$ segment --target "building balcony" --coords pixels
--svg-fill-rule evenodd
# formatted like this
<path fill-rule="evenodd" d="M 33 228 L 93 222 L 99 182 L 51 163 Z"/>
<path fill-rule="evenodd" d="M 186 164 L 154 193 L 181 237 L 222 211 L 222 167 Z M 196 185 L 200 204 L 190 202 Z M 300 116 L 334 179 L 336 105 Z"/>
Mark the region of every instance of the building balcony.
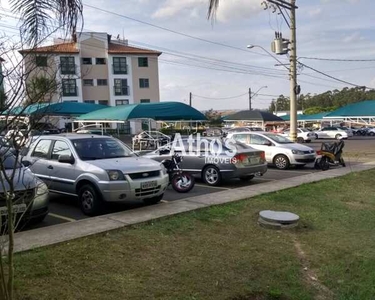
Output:
<path fill-rule="evenodd" d="M 124 74 L 124 75 L 128 74 L 128 65 L 123 65 L 113 64 L 112 66 L 113 74 Z"/>
<path fill-rule="evenodd" d="M 115 86 L 113 87 L 114 91 L 114 95 L 117 96 L 129 96 L 129 86 L 124 86 L 126 87 L 122 86 L 118 87 L 119 86 Z"/>

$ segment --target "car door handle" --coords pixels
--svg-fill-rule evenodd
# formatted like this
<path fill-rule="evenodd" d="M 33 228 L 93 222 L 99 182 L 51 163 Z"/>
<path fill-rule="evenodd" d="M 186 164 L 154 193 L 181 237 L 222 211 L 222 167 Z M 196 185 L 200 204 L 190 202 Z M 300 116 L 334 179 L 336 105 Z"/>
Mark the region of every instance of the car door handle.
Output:
<path fill-rule="evenodd" d="M 47 168 L 52 170 L 53 168 L 52 164 L 51 166 L 50 164 Z"/>

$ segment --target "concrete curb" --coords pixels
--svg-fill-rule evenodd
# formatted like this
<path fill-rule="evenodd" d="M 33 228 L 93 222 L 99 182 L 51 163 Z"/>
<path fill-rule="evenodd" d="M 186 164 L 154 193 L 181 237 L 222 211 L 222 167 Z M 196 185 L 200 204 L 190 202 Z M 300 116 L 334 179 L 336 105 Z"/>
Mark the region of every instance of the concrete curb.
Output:
<path fill-rule="evenodd" d="M 166 203 L 162 203 L 158 205 L 145 207 L 134 210 L 125 211 L 87 219 L 85 219 L 70 223 L 65 223 L 53 226 L 17 233 L 15 235 L 15 252 L 21 252 L 41 247 L 60 243 L 128 226 L 168 216 L 186 212 L 206 207 L 228 203 L 258 196 L 264 194 L 283 190 L 299 186 L 303 184 L 321 181 L 346 175 L 352 172 L 359 172 L 375 168 L 375 161 L 344 168 L 337 169 L 275 181 L 228 190 L 218 192 Z"/>

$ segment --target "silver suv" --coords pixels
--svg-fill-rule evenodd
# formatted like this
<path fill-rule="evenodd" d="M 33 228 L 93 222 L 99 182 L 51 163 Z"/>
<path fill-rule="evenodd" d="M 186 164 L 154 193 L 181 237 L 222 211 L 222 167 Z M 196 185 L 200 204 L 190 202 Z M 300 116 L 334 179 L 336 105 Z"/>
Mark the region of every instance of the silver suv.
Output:
<path fill-rule="evenodd" d="M 34 174 L 44 181 L 52 192 L 70 195 L 78 196 L 83 213 L 90 215 L 95 215 L 100 212 L 103 202 L 122 202 L 136 200 L 142 200 L 146 203 L 153 204 L 160 201 L 168 185 L 168 176 L 165 169 L 161 164 L 150 159 L 138 157 L 124 144 L 115 138 L 95 135 L 75 134 L 66 134 L 62 135 L 51 135 L 39 137 L 31 146 L 23 161 L 27 163 Z"/>

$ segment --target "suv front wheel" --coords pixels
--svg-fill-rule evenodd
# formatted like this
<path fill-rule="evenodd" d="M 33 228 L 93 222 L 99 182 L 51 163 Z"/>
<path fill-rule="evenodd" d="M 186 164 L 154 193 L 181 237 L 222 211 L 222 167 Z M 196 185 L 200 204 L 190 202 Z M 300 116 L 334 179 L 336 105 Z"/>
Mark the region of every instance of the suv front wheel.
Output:
<path fill-rule="evenodd" d="M 97 215 L 100 211 L 101 206 L 102 208 L 102 200 L 100 195 L 96 190 L 91 184 L 85 184 L 80 188 L 78 193 L 80 205 L 82 212 L 87 215 L 92 216 Z"/>

